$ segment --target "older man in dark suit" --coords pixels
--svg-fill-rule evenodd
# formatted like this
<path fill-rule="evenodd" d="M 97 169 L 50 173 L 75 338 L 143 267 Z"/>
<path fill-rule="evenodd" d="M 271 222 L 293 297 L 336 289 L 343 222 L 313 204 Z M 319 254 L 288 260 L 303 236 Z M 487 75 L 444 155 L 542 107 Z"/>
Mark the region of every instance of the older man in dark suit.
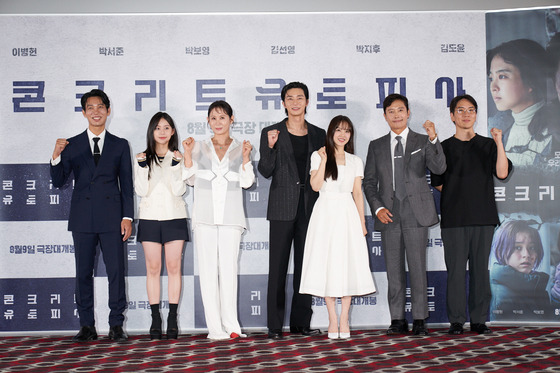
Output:
<path fill-rule="evenodd" d="M 274 339 L 281 339 L 285 309 L 285 287 L 292 242 L 294 247 L 294 262 L 293 293 L 290 317 L 290 332 L 305 335 L 321 334 L 319 330 L 309 329 L 312 315 L 311 302 L 311 295 L 299 293 L 305 239 L 310 215 L 319 193 L 313 191 L 309 183 L 310 159 L 312 152 L 325 145 L 326 134 L 324 130 L 305 121 L 306 108 L 309 102 L 309 91 L 305 84 L 298 82 L 292 82 L 283 87 L 280 95 L 288 117 L 281 122 L 264 128 L 261 133 L 259 171 L 266 178 L 272 177 L 268 205 L 267 218 L 270 222 L 269 245 L 269 271 L 267 301 L 267 311 L 268 337 Z"/>
<path fill-rule="evenodd" d="M 110 102 L 106 94 L 100 90 L 93 90 L 83 95 L 81 102 L 83 115 L 88 121 L 88 129 L 75 137 L 57 140 L 51 161 L 51 174 L 52 182 L 55 187 L 62 187 L 72 172 L 75 180 L 68 222 L 68 228 L 72 233 L 75 251 L 76 271 L 76 301 L 81 327 L 79 332 L 72 340 L 76 342 L 83 342 L 97 339 L 93 309 L 94 301 L 93 274 L 96 245 L 100 243 L 109 283 L 109 305 L 110 309 L 109 322 L 110 327 L 109 338 L 117 341 L 126 340 L 127 336 L 122 327 L 127 303 L 125 291 L 124 243 L 132 232 L 133 200 L 132 167 L 128 142 L 109 133 L 105 129 L 107 119 L 110 114 Z"/>
<path fill-rule="evenodd" d="M 409 129 L 407 125 L 410 114 L 407 97 L 397 94 L 390 94 L 383 102 L 384 116 L 391 129 L 390 133 L 370 143 L 364 173 L 364 191 L 372 212 L 375 217 L 375 229 L 380 231 L 387 269 L 389 308 L 392 320 L 387 335 L 409 332 L 405 315 L 406 283 L 405 260 L 406 255 L 410 276 L 413 324 L 413 334 L 418 335 L 428 335 L 424 321 L 428 316 L 426 262 L 426 249 L 428 234 L 428 227 L 437 223 L 438 219 L 432 194 L 426 179 L 426 168 L 435 173 L 440 174 L 446 170 L 446 160 L 433 123 L 427 120 L 423 125 L 428 135 L 421 135 Z"/>

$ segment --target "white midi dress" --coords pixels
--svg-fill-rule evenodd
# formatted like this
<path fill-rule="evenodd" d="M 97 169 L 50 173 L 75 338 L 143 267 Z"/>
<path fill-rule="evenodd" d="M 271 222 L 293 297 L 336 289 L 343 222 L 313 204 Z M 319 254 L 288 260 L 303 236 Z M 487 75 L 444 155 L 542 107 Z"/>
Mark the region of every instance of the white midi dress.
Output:
<path fill-rule="evenodd" d="M 362 227 L 358 211 L 352 196 L 354 181 L 356 177 L 363 178 L 363 163 L 360 158 L 345 152 L 345 165 L 338 165 L 338 180 L 327 179 L 322 186 L 319 197 L 314 206 L 308 228 L 305 245 L 300 293 L 324 297 L 336 297 L 366 295 L 376 291 L 369 263 L 367 243 L 362 231 Z M 311 170 L 317 170 L 320 163 L 320 156 L 315 151 L 311 158 Z"/>

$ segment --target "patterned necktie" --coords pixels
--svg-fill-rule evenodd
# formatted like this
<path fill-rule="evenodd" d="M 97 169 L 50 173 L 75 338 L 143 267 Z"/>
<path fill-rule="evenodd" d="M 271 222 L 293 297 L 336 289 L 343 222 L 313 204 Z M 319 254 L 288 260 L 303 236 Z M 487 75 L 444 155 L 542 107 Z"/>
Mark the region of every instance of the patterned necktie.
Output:
<path fill-rule="evenodd" d="M 98 143 L 100 139 L 99 137 L 94 137 L 93 139 L 94 143 L 94 147 L 93 154 L 95 165 L 97 166 L 99 160 L 101 155 L 99 145 L 98 147 Z"/>
<path fill-rule="evenodd" d="M 394 174 L 395 190 L 395 194 L 398 199 L 402 201 L 406 196 L 404 176 L 404 154 L 403 147 L 401 142 L 402 136 L 396 136 L 397 143 L 395 147 L 394 156 Z"/>

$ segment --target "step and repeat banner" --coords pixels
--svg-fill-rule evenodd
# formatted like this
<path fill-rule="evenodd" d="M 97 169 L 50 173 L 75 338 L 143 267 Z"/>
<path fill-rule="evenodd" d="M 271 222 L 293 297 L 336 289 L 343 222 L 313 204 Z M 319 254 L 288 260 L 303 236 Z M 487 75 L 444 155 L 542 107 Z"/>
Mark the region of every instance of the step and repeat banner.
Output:
<path fill-rule="evenodd" d="M 410 128 L 423 134 L 422 123 L 428 119 L 434 122 L 441 140 L 454 135 L 454 126 L 449 117 L 448 103 L 456 94 L 469 93 L 479 101 L 477 134 L 488 135 L 487 119 L 511 114 L 512 108 L 495 108 L 485 62 L 487 50 L 513 38 L 532 38 L 545 49 L 559 25 L 557 8 L 528 11 L 491 13 L 479 12 L 250 14 L 174 15 L 84 15 L 0 16 L 0 94 L 0 173 L 1 187 L 0 222 L 0 333 L 72 331 L 79 327 L 74 296 L 74 245 L 66 226 L 73 183 L 62 189 L 52 187 L 48 164 L 57 138 L 74 136 L 88 127 L 81 113 L 80 96 L 94 88 L 101 88 L 110 96 L 112 113 L 108 122 L 108 131 L 129 141 L 133 155 L 144 150 L 148 121 L 156 111 L 167 111 L 175 120 L 180 138 L 206 139 L 212 135 L 205 118 L 209 103 L 224 98 L 234 109 L 235 121 L 231 135 L 258 145 L 261 129 L 285 118 L 279 92 L 289 81 L 303 81 L 311 90 L 306 120 L 326 129 L 331 118 L 340 114 L 348 115 L 356 125 L 356 153 L 365 161 L 368 143 L 390 131 L 382 112 L 382 100 L 393 91 L 410 98 Z M 524 220 L 540 240 L 539 260 L 530 273 L 544 273 L 539 277 L 548 300 L 554 292 L 555 269 L 560 261 L 558 238 L 560 210 L 556 198 L 560 154 L 551 152 L 534 155 L 535 164 L 519 167 L 510 182 L 497 185 L 496 193 L 503 220 Z M 244 193 L 249 228 L 240 243 L 239 290 L 239 316 L 243 329 L 266 328 L 266 293 L 268 266 L 268 223 L 265 218 L 270 181 L 257 174 L 257 183 Z M 388 325 L 387 284 L 380 234 L 374 231 L 370 212 L 367 208 L 370 267 L 379 292 L 352 300 L 351 326 L 369 329 Z M 145 288 L 146 273 L 143 249 L 133 234 L 126 244 L 128 309 L 125 328 L 132 333 L 146 332 L 150 324 L 149 305 Z M 181 331 L 205 333 L 204 311 L 201 300 L 197 265 L 191 242 L 186 243 L 183 256 L 183 288 L 179 309 Z M 429 323 L 447 323 L 445 303 L 446 276 L 441 236 L 438 225 L 430 230 L 428 249 Z M 95 273 L 97 329 L 108 331 L 107 280 L 102 258 L 98 256 Z M 558 119 L 536 127 L 543 131 L 535 146 L 552 149 L 558 138 Z M 313 327 L 325 327 L 329 323 L 323 298 L 314 298 Z M 506 309 L 496 309 L 492 315 L 503 320 L 535 320 L 531 311 L 509 315 Z M 541 320 L 560 321 L 557 309 L 549 302 Z M 556 93 L 552 72 L 547 71 L 545 92 Z M 553 110 L 559 98 L 546 95 L 541 106 Z M 167 308 L 167 276 L 162 276 L 162 305 Z M 512 148 L 521 146 L 519 131 L 511 131 Z M 191 213 L 193 189 L 184 196 Z M 259 157 L 256 145 L 252 155 L 255 167 Z M 551 140 L 542 147 L 542 136 Z"/>

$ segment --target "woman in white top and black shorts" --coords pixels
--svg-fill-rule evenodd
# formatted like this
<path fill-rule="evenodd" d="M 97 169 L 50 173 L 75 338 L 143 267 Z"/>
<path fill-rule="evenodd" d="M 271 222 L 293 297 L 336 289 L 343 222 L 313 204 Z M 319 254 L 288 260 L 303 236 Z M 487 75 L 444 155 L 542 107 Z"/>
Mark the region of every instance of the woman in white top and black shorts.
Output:
<path fill-rule="evenodd" d="M 167 322 L 167 339 L 176 339 L 178 335 L 177 311 L 181 289 L 181 278 L 182 252 L 184 243 L 188 238 L 187 211 L 183 195 L 187 190 L 182 175 L 182 156 L 178 149 L 178 135 L 172 118 L 167 113 L 159 112 L 151 118 L 147 132 L 147 149 L 142 153 L 137 154 L 134 164 L 135 193 L 142 198 L 139 207 L 139 220 L 137 240 L 142 243 L 145 255 L 147 271 L 147 292 L 152 314 L 152 323 L 150 329 L 150 339 L 162 339 L 162 322 L 160 314 L 160 276 L 162 263 L 161 258 L 162 245 L 165 249 L 165 261 L 168 277 L 169 312 Z"/>

